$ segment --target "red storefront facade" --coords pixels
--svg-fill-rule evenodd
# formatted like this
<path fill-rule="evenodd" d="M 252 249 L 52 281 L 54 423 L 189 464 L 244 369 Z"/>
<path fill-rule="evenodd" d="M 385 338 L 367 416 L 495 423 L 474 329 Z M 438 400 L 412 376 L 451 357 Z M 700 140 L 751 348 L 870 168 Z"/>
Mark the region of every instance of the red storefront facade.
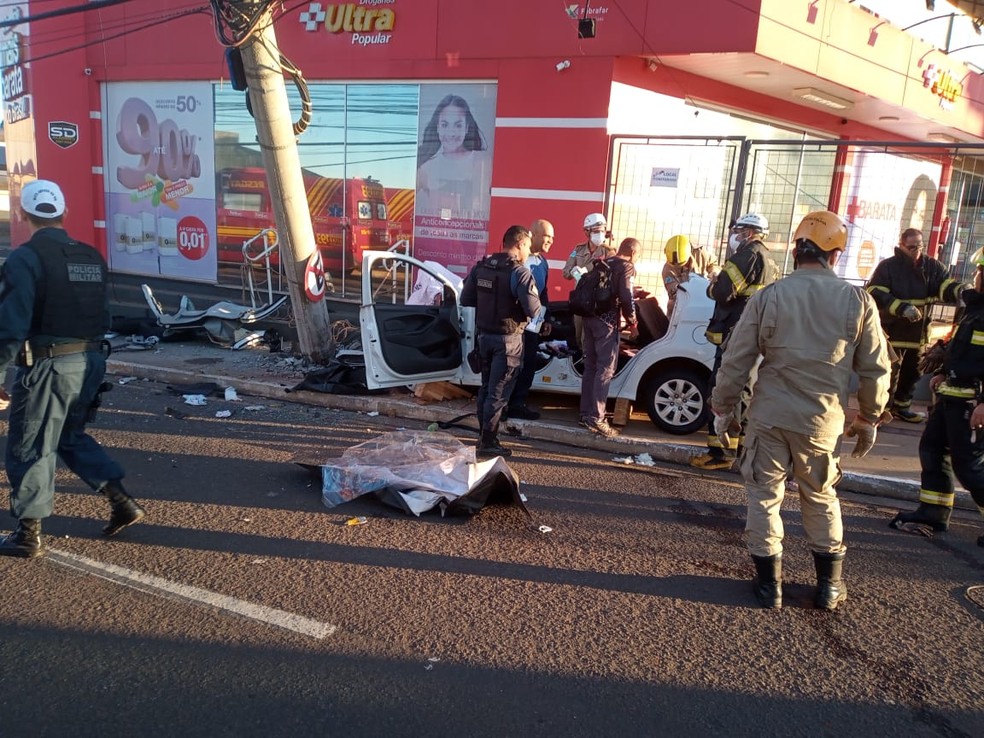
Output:
<path fill-rule="evenodd" d="M 326 105 L 315 104 L 313 132 L 300 135 L 303 167 L 324 166 L 325 181 L 349 189 L 357 179 L 393 191 L 419 188 L 423 131 L 436 99 L 464 90 L 486 108 L 483 131 L 487 161 L 470 181 L 483 181 L 469 207 L 458 197 L 436 204 L 430 222 L 418 212 L 411 234 L 419 241 L 444 238 L 439 220 L 458 225 L 452 243 L 470 243 L 452 266 L 460 271 L 475 254 L 494 247 L 508 225 L 548 217 L 556 226 L 557 246 L 551 257 L 561 261 L 581 235 L 580 223 L 587 212 L 628 213 L 616 236 L 645 235 L 654 271 L 665 235 L 677 228 L 701 228 L 704 239 L 717 243 L 732 209 L 758 202 L 727 181 L 712 197 L 723 203 L 698 227 L 699 212 L 665 226 L 657 222 L 669 215 L 638 205 L 651 195 L 654 203 L 676 186 L 675 204 L 693 199 L 686 176 L 695 158 L 659 170 L 665 174 L 650 193 L 623 189 L 618 154 L 623 136 L 648 138 L 670 162 L 669 143 L 740 139 L 748 122 L 792 134 L 789 140 L 932 143 L 905 155 L 937 162 L 927 176 L 911 166 L 905 173 L 937 179 L 926 230 L 944 240 L 954 148 L 963 144 L 976 162 L 975 144 L 984 144 L 984 84 L 980 74 L 845 0 L 707 0 L 698 4 L 643 1 L 568 3 L 510 0 L 489 4 L 458 0 L 358 0 L 350 3 L 287 3 L 276 14 L 277 43 Z M 145 0 L 56 15 L 76 5 L 72 0 L 14 5 L 3 35 L 5 110 L 13 211 L 20 182 L 35 175 L 60 181 L 69 201 L 71 232 L 105 250 L 115 271 L 139 275 L 157 263 L 157 276 L 176 280 L 217 281 L 201 259 L 218 251 L 225 209 L 249 207 L 250 144 L 244 103 L 229 90 L 229 71 L 209 13 L 189 1 L 167 7 Z M 850 218 L 867 202 L 869 216 L 898 206 L 850 190 L 859 148 L 825 150 L 826 202 Z M 364 200 L 373 213 L 372 198 L 333 198 L 325 185 L 326 215 L 350 226 Z M 201 120 L 211 111 L 213 136 L 181 121 L 191 99 Z M 807 199 L 775 205 L 784 223 L 812 203 Z M 158 141 L 146 141 L 139 129 L 149 107 L 152 111 Z M 322 161 L 305 160 L 306 136 L 317 140 Z M 390 126 L 397 102 L 406 91 L 404 125 Z M 579 38 L 578 25 L 583 19 L 594 20 L 594 38 Z M 227 127 L 238 131 L 234 147 L 223 144 Z M 129 142 L 121 120 L 136 126 Z M 343 166 L 329 160 L 340 149 Z M 395 154 L 378 147 L 383 137 Z M 381 92 L 374 112 L 373 90 Z"/>

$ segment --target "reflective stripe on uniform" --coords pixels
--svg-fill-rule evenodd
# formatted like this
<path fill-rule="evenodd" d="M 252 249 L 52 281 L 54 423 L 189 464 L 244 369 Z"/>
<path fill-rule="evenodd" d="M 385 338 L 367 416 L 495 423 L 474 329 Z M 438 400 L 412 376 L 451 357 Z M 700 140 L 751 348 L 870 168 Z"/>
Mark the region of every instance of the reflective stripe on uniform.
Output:
<path fill-rule="evenodd" d="M 724 339 L 723 333 L 707 331 L 705 331 L 705 337 L 711 344 L 716 345 L 721 345 Z"/>
<path fill-rule="evenodd" d="M 942 283 L 938 292 L 937 299 L 941 300 L 945 300 L 946 292 L 950 289 L 952 285 L 960 283 L 958 279 L 948 278 Z"/>
<path fill-rule="evenodd" d="M 894 316 L 894 315 L 898 315 L 898 311 L 899 307 L 903 304 L 901 300 L 895 299 L 890 305 L 888 309 L 890 314 Z"/>
<path fill-rule="evenodd" d="M 920 342 L 902 341 L 891 340 L 892 341 L 888 341 L 893 348 L 910 349 L 919 349 L 924 345 Z"/>
<path fill-rule="evenodd" d="M 880 285 L 871 285 L 866 288 L 866 290 L 869 294 L 873 294 L 874 291 L 882 291 L 888 293 L 889 291 L 887 287 Z"/>
<path fill-rule="evenodd" d="M 973 387 L 961 387 L 953 386 L 944 381 L 937 387 L 936 391 L 938 394 L 956 398 L 967 399 L 975 399 L 977 396 L 977 389 Z"/>
<path fill-rule="evenodd" d="M 759 284 L 753 284 L 745 287 L 739 294 L 744 297 L 749 297 L 764 288 L 767 285 Z"/>
<path fill-rule="evenodd" d="M 952 508 L 954 504 L 955 493 L 945 493 L 937 492 L 925 489 L 920 489 L 919 496 L 919 502 Z"/>
<path fill-rule="evenodd" d="M 725 263 L 723 270 L 729 277 L 733 285 L 736 294 L 741 294 L 747 285 L 746 278 L 734 263 L 730 261 Z"/>
<path fill-rule="evenodd" d="M 716 434 L 709 433 L 707 437 L 707 444 L 708 448 L 724 449 L 725 448 Z M 736 451 L 739 444 L 739 438 L 729 436 L 729 444 L 727 448 L 732 451 Z"/>
<path fill-rule="evenodd" d="M 979 346 L 984 345 L 984 331 L 978 331 L 974 330 L 972 334 L 971 339 L 971 344 Z"/>

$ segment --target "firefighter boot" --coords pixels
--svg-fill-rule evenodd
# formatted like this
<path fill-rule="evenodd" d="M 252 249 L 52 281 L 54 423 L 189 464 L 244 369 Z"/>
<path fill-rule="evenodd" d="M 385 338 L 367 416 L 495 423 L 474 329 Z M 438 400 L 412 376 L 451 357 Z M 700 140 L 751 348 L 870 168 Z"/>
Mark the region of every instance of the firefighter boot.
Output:
<path fill-rule="evenodd" d="M 761 607 L 769 609 L 780 608 L 782 604 L 782 577 L 781 554 L 770 556 L 752 556 L 756 570 L 756 577 L 754 583 L 754 593 Z"/>
<path fill-rule="evenodd" d="M 107 498 L 111 506 L 111 514 L 109 522 L 103 529 L 103 535 L 111 537 L 127 526 L 137 523 L 145 517 L 145 510 L 131 497 L 125 491 L 120 480 L 110 480 L 100 491 Z"/>
<path fill-rule="evenodd" d="M 489 432 L 482 431 L 475 455 L 479 458 L 490 458 L 498 456 L 505 457 L 511 456 L 511 450 L 502 446 L 499 441 L 497 434 Z"/>
<path fill-rule="evenodd" d="M 907 512 L 899 512 L 890 523 L 890 527 L 902 530 L 905 524 L 920 524 L 930 526 L 934 531 L 943 532 L 947 530 L 952 508 L 948 506 L 920 502 L 915 510 Z"/>
<path fill-rule="evenodd" d="M 0 540 L 0 555 L 27 558 L 34 558 L 44 555 L 45 551 L 41 541 L 41 521 L 37 519 L 20 519 L 14 531 Z"/>
<path fill-rule="evenodd" d="M 830 611 L 836 609 L 838 605 L 847 599 L 847 589 L 841 578 L 844 553 L 827 553 L 813 552 L 815 566 L 817 578 L 817 590 L 814 602 L 816 608 Z"/>

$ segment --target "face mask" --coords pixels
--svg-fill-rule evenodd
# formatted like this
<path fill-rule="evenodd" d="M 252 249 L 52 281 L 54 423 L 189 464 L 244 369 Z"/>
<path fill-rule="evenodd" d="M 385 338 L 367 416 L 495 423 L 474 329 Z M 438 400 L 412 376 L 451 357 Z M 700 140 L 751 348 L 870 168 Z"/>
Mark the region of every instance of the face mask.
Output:
<path fill-rule="evenodd" d="M 728 243 L 728 253 L 732 254 L 741 246 L 742 240 L 739 235 L 734 233 L 729 236 Z"/>
<path fill-rule="evenodd" d="M 590 243 L 596 247 L 600 246 L 604 243 L 605 239 L 605 234 L 598 232 L 591 232 L 590 235 Z"/>

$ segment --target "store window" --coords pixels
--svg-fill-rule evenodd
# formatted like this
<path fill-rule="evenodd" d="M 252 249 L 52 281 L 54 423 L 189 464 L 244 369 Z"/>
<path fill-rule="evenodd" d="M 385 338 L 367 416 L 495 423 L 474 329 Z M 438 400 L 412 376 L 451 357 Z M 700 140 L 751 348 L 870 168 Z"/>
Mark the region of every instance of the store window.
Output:
<path fill-rule="evenodd" d="M 314 112 L 308 128 L 296 139 L 315 239 L 338 291 L 350 295 L 355 288 L 354 280 L 345 278 L 360 266 L 362 250 L 388 249 L 401 242 L 408 248 L 412 240 L 416 167 L 419 85 L 399 84 L 310 84 L 309 89 Z M 265 228 L 276 227 L 262 155 L 256 140 L 256 124 L 246 108 L 244 94 L 223 86 L 215 86 L 215 165 L 218 187 L 216 202 L 219 255 L 219 282 L 240 283 L 244 242 Z M 302 110 L 298 91 L 292 87 L 288 89 L 291 110 Z"/>

